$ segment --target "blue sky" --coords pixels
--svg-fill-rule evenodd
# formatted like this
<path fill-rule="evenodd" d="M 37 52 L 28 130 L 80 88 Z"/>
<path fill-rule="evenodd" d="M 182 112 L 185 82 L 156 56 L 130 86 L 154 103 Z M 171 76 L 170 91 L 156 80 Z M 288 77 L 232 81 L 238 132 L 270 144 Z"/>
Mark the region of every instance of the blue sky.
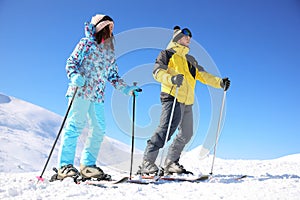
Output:
<path fill-rule="evenodd" d="M 233 84 L 227 93 L 226 106 L 226 118 L 218 146 L 217 156 L 222 158 L 245 159 L 269 159 L 300 152 L 299 142 L 300 102 L 299 78 L 300 70 L 300 2 L 296 0 L 257 0 L 241 1 L 237 0 L 187 1 L 161 1 L 155 0 L 142 2 L 137 0 L 127 1 L 91 1 L 67 0 L 40 1 L 34 0 L 21 1 L 11 0 L 0 0 L 0 45 L 1 65 L 0 72 L 0 92 L 8 95 L 13 96 L 43 107 L 63 116 L 66 110 L 67 102 L 64 96 L 66 91 L 68 82 L 65 72 L 65 62 L 80 38 L 84 36 L 83 25 L 85 21 L 89 21 L 92 16 L 97 13 L 103 13 L 111 16 L 115 22 L 114 35 L 134 29 L 148 27 L 156 27 L 166 29 L 171 29 L 176 25 L 191 28 L 193 35 L 193 40 L 200 44 L 209 55 L 217 67 L 222 77 L 229 76 Z M 197 137 L 194 146 L 200 145 L 204 138 L 211 119 L 210 95 L 206 86 L 197 83 L 196 92 L 200 107 L 200 126 L 196 133 Z M 121 76 L 137 66 L 154 62 L 159 51 L 155 49 L 143 49 L 120 56 L 118 63 Z M 137 99 L 137 123 L 142 125 L 150 122 L 146 110 L 153 104 L 159 104 L 159 85 L 152 84 L 143 86 L 144 92 Z M 112 87 L 108 85 L 106 98 L 107 135 L 113 137 L 130 144 L 130 138 L 128 134 L 124 134 L 116 127 L 111 110 Z M 137 140 L 137 146 L 142 149 L 146 139 Z M 131 102 L 126 101 L 123 106 L 130 108 Z M 149 35 L 149 40 L 156 40 Z M 118 48 L 118 40 L 115 47 Z"/>

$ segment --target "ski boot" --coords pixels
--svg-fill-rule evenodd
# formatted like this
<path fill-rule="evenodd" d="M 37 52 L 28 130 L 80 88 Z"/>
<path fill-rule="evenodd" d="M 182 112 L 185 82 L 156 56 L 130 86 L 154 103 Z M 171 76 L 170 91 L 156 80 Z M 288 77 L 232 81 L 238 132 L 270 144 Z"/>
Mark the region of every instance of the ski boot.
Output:
<path fill-rule="evenodd" d="M 71 164 L 63 166 L 59 169 L 55 168 L 52 169 L 57 173 L 55 174 L 51 177 L 50 182 L 56 181 L 59 180 L 63 180 L 65 178 L 70 177 L 74 178 L 78 176 L 79 174 L 78 170 Z"/>
<path fill-rule="evenodd" d="M 111 175 L 109 175 L 103 172 L 103 170 L 95 165 L 87 166 L 81 165 L 80 168 L 80 176 L 73 180 L 76 181 L 74 182 L 89 180 L 98 180 L 96 181 L 104 180 L 111 181 Z"/>
<path fill-rule="evenodd" d="M 159 169 L 156 165 L 155 163 L 145 160 L 143 161 L 141 166 L 139 166 L 139 169 L 136 174 L 139 175 L 157 175 L 157 174 L 159 170 Z"/>
<path fill-rule="evenodd" d="M 186 170 L 183 166 L 184 165 L 180 165 L 178 161 L 172 161 L 168 159 L 165 161 L 165 165 L 164 170 L 165 175 L 171 175 L 175 173 L 180 174 L 192 174 L 193 176 L 193 173 L 189 171 Z"/>

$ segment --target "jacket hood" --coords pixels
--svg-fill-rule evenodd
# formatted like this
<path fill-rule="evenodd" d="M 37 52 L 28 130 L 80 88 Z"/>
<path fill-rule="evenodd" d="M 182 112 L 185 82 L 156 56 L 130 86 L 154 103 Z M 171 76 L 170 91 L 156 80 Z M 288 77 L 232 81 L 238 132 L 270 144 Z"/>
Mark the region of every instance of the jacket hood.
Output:
<path fill-rule="evenodd" d="M 95 31 L 95 26 L 89 22 L 85 22 L 85 36 L 90 39 L 93 40 L 95 39 L 94 36 L 96 32 L 95 33 L 96 29 Z"/>

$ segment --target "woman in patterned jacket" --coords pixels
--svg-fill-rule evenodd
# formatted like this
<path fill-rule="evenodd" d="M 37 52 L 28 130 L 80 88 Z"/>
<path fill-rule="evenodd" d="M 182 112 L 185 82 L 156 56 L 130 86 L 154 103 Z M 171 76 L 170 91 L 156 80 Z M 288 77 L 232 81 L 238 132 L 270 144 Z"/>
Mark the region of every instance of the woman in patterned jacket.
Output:
<path fill-rule="evenodd" d="M 67 118 L 66 125 L 63 131 L 62 140 L 59 152 L 58 163 L 58 171 L 57 178 L 62 179 L 80 174 L 84 178 L 102 178 L 104 174 L 100 167 L 96 167 L 96 162 L 105 131 L 104 108 L 104 97 L 106 81 L 110 82 L 115 88 L 127 95 L 131 94 L 140 88 L 133 86 L 129 86 L 118 76 L 118 69 L 114 52 L 114 39 L 113 34 L 114 22 L 110 16 L 98 14 L 93 16 L 90 23 L 85 23 L 85 33 L 86 37 L 81 39 L 70 56 L 67 60 L 66 68 L 67 76 L 70 81 L 69 87 L 66 95 L 70 100 L 73 96 L 76 90 L 76 95 Z M 89 128 L 89 133 L 81 155 L 80 164 L 80 172 L 73 166 L 75 156 L 77 140 L 88 120 Z"/>

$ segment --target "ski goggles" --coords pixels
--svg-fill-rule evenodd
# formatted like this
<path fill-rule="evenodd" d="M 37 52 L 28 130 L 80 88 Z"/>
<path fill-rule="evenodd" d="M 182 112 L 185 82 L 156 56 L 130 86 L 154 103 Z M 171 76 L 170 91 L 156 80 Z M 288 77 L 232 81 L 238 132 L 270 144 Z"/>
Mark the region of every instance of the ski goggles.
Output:
<path fill-rule="evenodd" d="M 192 37 L 192 33 L 191 32 L 188 28 L 184 28 L 184 30 L 183 28 L 181 32 L 185 35 L 191 37 Z"/>

